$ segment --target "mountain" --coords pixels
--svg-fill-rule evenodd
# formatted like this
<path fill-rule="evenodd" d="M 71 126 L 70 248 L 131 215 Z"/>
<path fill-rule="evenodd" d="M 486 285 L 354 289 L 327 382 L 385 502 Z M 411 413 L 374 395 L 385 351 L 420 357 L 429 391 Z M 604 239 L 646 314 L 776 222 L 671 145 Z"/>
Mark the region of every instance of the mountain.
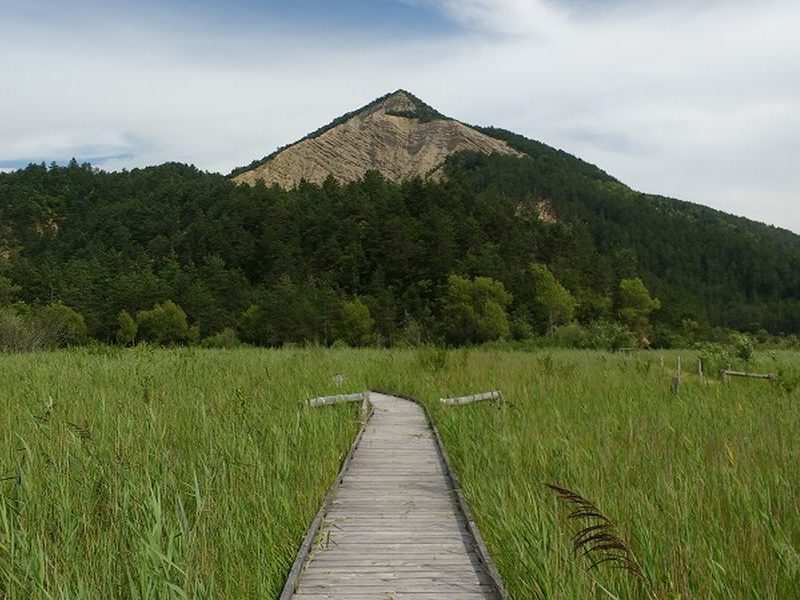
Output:
<path fill-rule="evenodd" d="M 724 340 L 731 329 L 758 334 L 800 334 L 800 235 L 694 204 L 635 191 L 601 169 L 563 151 L 499 128 L 468 126 L 446 117 L 402 90 L 383 97 L 228 177 L 176 163 L 111 173 L 72 161 L 67 167 L 35 165 L 0 176 L 0 343 L 50 304 L 62 303 L 84 317 L 90 335 L 103 341 L 115 341 L 121 310 L 135 315 L 169 299 L 178 304 L 201 338 L 232 328 L 247 342 L 272 346 L 290 343 L 374 340 L 385 344 L 423 340 L 459 342 L 508 330 L 517 339 L 548 332 L 554 313 L 543 305 L 543 290 L 566 307 L 556 319 L 575 319 L 558 333 L 565 344 L 625 345 L 625 325 L 641 329 L 653 345 L 667 347 L 705 340 Z M 645 319 L 630 304 L 638 278 L 661 307 Z M 66 311 L 58 306 L 45 314 L 48 323 Z M 261 177 L 277 185 L 249 185 Z M 474 322 L 483 311 L 486 322 Z"/>
<path fill-rule="evenodd" d="M 347 114 L 298 142 L 244 168 L 235 171 L 233 180 L 253 185 L 258 181 L 292 188 L 304 179 L 311 183 L 321 183 L 330 175 L 343 182 L 357 181 L 371 170 L 379 172 L 390 181 L 398 182 L 417 176 L 425 178 L 440 176 L 445 160 L 451 155 L 465 151 L 521 157 L 522 153 L 510 147 L 506 142 L 489 136 L 471 127 L 442 115 L 408 92 L 399 90 L 381 98 L 354 112 Z"/>

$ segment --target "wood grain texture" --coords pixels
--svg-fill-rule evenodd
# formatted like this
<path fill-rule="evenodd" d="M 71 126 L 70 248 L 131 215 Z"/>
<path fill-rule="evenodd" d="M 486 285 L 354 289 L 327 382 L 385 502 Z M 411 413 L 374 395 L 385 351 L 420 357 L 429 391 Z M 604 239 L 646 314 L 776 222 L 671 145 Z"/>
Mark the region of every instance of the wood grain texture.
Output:
<path fill-rule="evenodd" d="M 481 559 L 480 551 L 458 504 L 457 490 L 423 408 L 413 402 L 392 396 L 371 392 L 370 398 L 374 411 L 351 455 L 348 467 L 333 490 L 313 542 L 295 583 L 291 597 L 296 599 L 401 598 L 502 598 L 501 594 Z"/>

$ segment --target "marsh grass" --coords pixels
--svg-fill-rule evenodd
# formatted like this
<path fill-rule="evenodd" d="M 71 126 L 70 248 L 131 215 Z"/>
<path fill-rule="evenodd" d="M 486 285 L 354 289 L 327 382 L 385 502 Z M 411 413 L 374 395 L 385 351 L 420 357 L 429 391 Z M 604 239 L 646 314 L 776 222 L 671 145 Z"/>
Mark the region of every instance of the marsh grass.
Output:
<path fill-rule="evenodd" d="M 454 351 L 436 372 L 411 368 L 384 374 L 382 385 L 428 401 L 484 537 L 512 598 L 642 598 L 641 583 L 616 570 L 594 570 L 589 578 L 584 565 L 574 559 L 572 545 L 559 520 L 558 499 L 543 485 L 549 481 L 580 491 L 613 516 L 620 535 L 633 548 L 657 598 L 787 598 L 800 597 L 800 395 L 791 385 L 742 379 L 725 384 L 714 378 L 701 378 L 685 369 L 678 397 L 669 388 L 679 354 L 684 365 L 696 365 L 697 353 L 647 352 L 628 355 L 570 351 L 545 351 L 537 353 L 472 352 Z M 439 407 L 435 398 L 501 388 L 507 402 L 498 409 L 488 403 L 459 407 Z M 796 373 L 800 362 L 797 352 L 757 355 L 750 370 Z"/>
<path fill-rule="evenodd" d="M 789 376 L 782 382 L 738 381 L 727 384 L 686 374 L 677 397 L 668 389 L 677 354 L 641 353 L 631 356 L 572 351 L 518 352 L 414 349 L 404 350 L 155 350 L 136 348 L 0 356 L 0 598 L 221 598 L 274 597 L 279 593 L 300 541 L 334 478 L 358 426 L 357 407 L 342 405 L 310 410 L 302 402 L 309 397 L 362 390 L 369 386 L 412 395 L 429 404 L 484 537 L 512 598 L 638 598 L 643 590 L 635 577 L 615 569 L 588 571 L 574 556 L 571 538 L 564 534 L 558 498 L 543 485 L 549 481 L 579 491 L 613 517 L 619 535 L 632 549 L 657 598 L 791 598 L 800 596 L 800 414 L 797 391 Z M 501 388 L 507 403 L 440 407 L 436 398 Z M 800 358 L 796 353 L 757 356 L 753 369 L 797 374 Z M 683 365 L 693 364 L 697 356 L 683 352 Z"/>
<path fill-rule="evenodd" d="M 0 598 L 233 598 L 277 596 L 300 541 L 339 467 L 357 426 L 355 409 L 343 405 L 316 412 L 302 407 L 303 398 L 334 390 L 332 356 L 311 352 L 150 350 L 144 348 L 127 351 L 79 352 L 0 356 Z"/>

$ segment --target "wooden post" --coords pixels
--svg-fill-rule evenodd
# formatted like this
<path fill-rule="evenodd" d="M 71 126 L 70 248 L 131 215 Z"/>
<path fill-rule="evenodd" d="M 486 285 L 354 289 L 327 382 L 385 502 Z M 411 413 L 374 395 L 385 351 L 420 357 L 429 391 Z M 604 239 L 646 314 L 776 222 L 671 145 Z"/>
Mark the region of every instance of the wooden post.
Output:
<path fill-rule="evenodd" d="M 723 371 L 722 374 L 724 380 L 729 381 L 731 377 L 737 377 L 757 379 L 767 380 L 772 381 L 778 378 L 774 373 L 754 373 L 735 371 L 729 369 Z"/>
<path fill-rule="evenodd" d="M 497 403 L 502 402 L 502 395 L 500 391 L 494 391 L 467 396 L 450 398 L 440 398 L 440 403 L 448 405 L 464 405 L 479 401 L 490 400 L 494 401 Z"/>
<path fill-rule="evenodd" d="M 681 358 L 682 357 L 678 356 L 677 361 L 677 376 L 678 384 L 679 386 L 682 380 L 682 365 Z"/>
<path fill-rule="evenodd" d="M 361 423 L 365 423 L 369 414 L 369 391 L 362 392 L 362 398 L 359 411 L 359 418 Z"/>
<path fill-rule="evenodd" d="M 309 400 L 308 403 L 310 407 L 316 407 L 333 404 L 336 404 L 344 402 L 358 402 L 362 401 L 364 397 L 363 393 L 356 393 L 352 394 L 348 394 L 315 398 Z"/>
<path fill-rule="evenodd" d="M 703 371 L 702 358 L 698 358 L 697 362 L 698 370 L 698 374 L 701 379 L 704 375 Z"/>

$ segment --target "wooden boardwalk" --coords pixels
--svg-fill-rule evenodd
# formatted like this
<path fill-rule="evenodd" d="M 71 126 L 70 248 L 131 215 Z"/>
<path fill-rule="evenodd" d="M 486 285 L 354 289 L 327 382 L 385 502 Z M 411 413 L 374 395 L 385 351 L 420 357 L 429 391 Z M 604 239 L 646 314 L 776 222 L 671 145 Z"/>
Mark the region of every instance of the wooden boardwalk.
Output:
<path fill-rule="evenodd" d="M 369 396 L 375 410 L 355 447 L 337 485 L 332 491 L 315 525 L 319 525 L 306 551 L 302 549 L 282 597 L 303 600 L 339 599 L 428 600 L 443 598 L 473 599 L 503 598 L 502 586 L 450 475 L 448 464 L 439 447 L 438 436 L 431 427 L 423 409 L 412 401 L 373 392 Z"/>

